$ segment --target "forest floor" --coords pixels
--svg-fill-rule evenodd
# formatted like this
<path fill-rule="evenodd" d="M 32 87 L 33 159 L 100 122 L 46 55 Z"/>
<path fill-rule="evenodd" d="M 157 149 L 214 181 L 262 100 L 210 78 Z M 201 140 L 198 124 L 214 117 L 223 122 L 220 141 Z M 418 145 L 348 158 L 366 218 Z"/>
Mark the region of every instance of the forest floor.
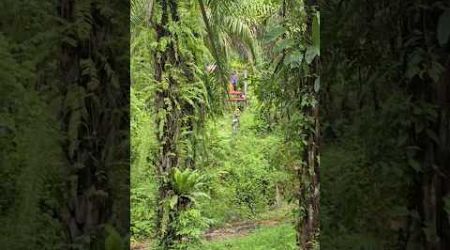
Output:
<path fill-rule="evenodd" d="M 232 222 L 223 227 L 210 229 L 203 234 L 203 237 L 205 245 L 200 249 L 240 249 L 244 250 L 249 249 L 258 249 L 255 244 L 262 244 L 260 249 L 278 249 L 277 246 L 281 249 L 291 249 L 285 244 L 290 244 L 295 243 L 295 233 L 293 223 L 289 221 L 291 209 L 292 206 L 284 205 L 280 207 L 267 212 L 259 216 L 258 219 L 238 221 Z M 150 250 L 150 240 L 143 240 L 145 241 L 133 242 L 132 241 L 130 249 L 133 250 Z M 267 248 L 269 244 L 273 244 L 275 248 L 271 247 Z M 253 246 L 250 248 L 244 246 L 248 245 Z"/>
<path fill-rule="evenodd" d="M 230 246 L 246 245 L 255 246 L 255 243 L 248 243 L 250 242 L 257 241 L 262 242 L 267 241 L 267 238 L 276 238 L 265 244 L 273 244 L 280 240 L 279 234 L 284 237 L 289 236 L 285 231 L 292 231 L 293 233 L 293 226 L 285 221 L 273 220 L 264 220 L 252 222 L 240 222 L 234 223 L 229 226 L 209 231 L 204 234 L 203 237 L 206 241 L 203 249 L 231 249 Z M 130 249 L 135 250 L 150 250 L 150 240 L 132 243 Z M 244 250 L 249 248 L 243 248 L 239 247 L 238 249 Z M 268 235 L 261 237 L 261 234 Z"/>
<path fill-rule="evenodd" d="M 253 231 L 250 231 L 246 234 L 240 234 L 224 239 L 218 239 L 205 242 L 201 247 L 192 249 L 199 250 L 228 250 L 232 249 L 237 250 L 291 250 L 296 249 L 295 231 L 292 223 L 283 222 L 276 225 L 270 225 L 262 226 Z"/>
<path fill-rule="evenodd" d="M 222 240 L 232 238 L 245 236 L 262 227 L 273 227 L 279 225 L 284 222 L 277 219 L 267 219 L 269 220 L 252 221 L 248 221 L 236 222 L 226 227 L 211 230 L 207 232 L 203 235 L 204 239 L 209 241 Z"/>
<path fill-rule="evenodd" d="M 289 219 L 293 216 L 290 216 L 292 211 L 292 205 L 283 204 L 279 206 L 272 209 L 261 214 L 256 218 L 252 220 L 246 220 L 234 221 L 229 223 L 222 227 L 218 228 L 212 228 L 203 234 L 203 239 L 210 241 L 222 240 L 230 238 L 240 237 L 245 236 L 250 234 L 254 231 L 260 228 L 264 228 L 275 227 L 289 222 Z"/>

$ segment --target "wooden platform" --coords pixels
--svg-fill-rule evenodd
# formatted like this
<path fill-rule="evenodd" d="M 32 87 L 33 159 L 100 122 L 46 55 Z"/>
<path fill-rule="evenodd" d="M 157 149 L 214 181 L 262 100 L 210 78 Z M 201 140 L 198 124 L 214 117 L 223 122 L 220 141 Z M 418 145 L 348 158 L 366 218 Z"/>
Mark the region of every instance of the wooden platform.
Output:
<path fill-rule="evenodd" d="M 246 98 L 243 92 L 237 91 L 229 91 L 228 93 L 230 96 L 231 97 L 227 100 L 230 102 L 246 102 Z"/>

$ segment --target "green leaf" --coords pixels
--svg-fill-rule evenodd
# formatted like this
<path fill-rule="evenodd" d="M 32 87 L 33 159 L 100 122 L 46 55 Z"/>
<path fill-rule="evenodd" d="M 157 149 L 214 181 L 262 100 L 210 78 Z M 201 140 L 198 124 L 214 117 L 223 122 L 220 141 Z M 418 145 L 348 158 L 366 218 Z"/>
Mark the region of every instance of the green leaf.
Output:
<path fill-rule="evenodd" d="M 276 45 L 273 50 L 275 54 L 276 53 L 279 53 L 284 50 L 287 49 L 288 49 L 295 45 L 295 41 L 293 39 L 289 38 L 284 40 L 283 40 L 276 44 Z"/>
<path fill-rule="evenodd" d="M 276 40 L 283 34 L 287 31 L 286 30 L 285 28 L 281 26 L 277 26 L 268 32 L 265 38 L 266 42 L 272 42 Z"/>
<path fill-rule="evenodd" d="M 318 92 L 320 89 L 320 76 L 316 78 L 314 84 L 314 88 L 315 92 Z"/>
<path fill-rule="evenodd" d="M 427 240 L 433 242 L 437 241 L 438 237 L 436 232 L 435 225 L 432 225 L 434 224 L 430 222 L 426 222 L 424 227 L 422 229 L 425 234 Z"/>
<path fill-rule="evenodd" d="M 449 39 L 450 33 L 450 9 L 447 9 L 439 18 L 437 30 L 437 37 L 440 45 L 443 46 L 447 44 Z"/>
<path fill-rule="evenodd" d="M 108 235 L 105 241 L 105 249 L 108 250 L 120 250 L 125 249 L 121 246 L 123 245 L 122 239 L 120 236 L 120 235 L 115 228 L 110 225 L 106 225 L 105 229 L 106 229 Z"/>
<path fill-rule="evenodd" d="M 193 195 L 195 197 L 202 197 L 207 199 L 211 199 L 211 197 L 207 194 L 203 192 L 194 192 Z"/>
<path fill-rule="evenodd" d="M 444 209 L 448 216 L 450 216 L 450 195 L 445 195 L 447 196 L 443 197 L 444 205 Z"/>
<path fill-rule="evenodd" d="M 78 41 L 77 40 L 72 38 L 68 36 L 66 36 L 62 38 L 62 42 L 73 47 L 76 47 L 78 45 Z"/>
<path fill-rule="evenodd" d="M 422 167 L 420 166 L 419 162 L 418 162 L 415 160 L 411 158 L 409 158 L 408 161 L 409 165 L 415 170 L 418 172 L 421 172 L 422 171 Z"/>
<path fill-rule="evenodd" d="M 320 12 L 315 12 L 317 13 L 313 16 L 312 31 L 312 38 L 313 46 L 317 51 L 317 55 L 321 56 L 320 55 Z"/>
<path fill-rule="evenodd" d="M 442 74 L 445 70 L 445 69 L 442 65 L 435 61 L 432 61 L 431 67 L 428 71 L 429 76 L 433 79 L 434 82 L 438 82 L 439 81 Z"/>
<path fill-rule="evenodd" d="M 290 65 L 291 67 L 300 66 L 303 60 L 303 54 L 299 51 L 297 50 L 292 53 L 290 53 L 287 57 L 287 58 L 284 62 L 285 65 Z"/>
<path fill-rule="evenodd" d="M 426 133 L 428 136 L 430 138 L 437 144 L 439 145 L 440 143 L 440 141 L 437 135 L 434 131 L 430 129 L 426 129 Z"/>
<path fill-rule="evenodd" d="M 309 46 L 306 51 L 305 55 L 305 59 L 308 65 L 309 64 L 310 64 L 318 54 L 320 52 L 317 50 L 318 49 L 312 46 Z"/>
<path fill-rule="evenodd" d="M 169 206 L 171 209 L 175 208 L 175 206 L 178 202 L 178 195 L 174 195 L 170 198 L 169 202 Z"/>

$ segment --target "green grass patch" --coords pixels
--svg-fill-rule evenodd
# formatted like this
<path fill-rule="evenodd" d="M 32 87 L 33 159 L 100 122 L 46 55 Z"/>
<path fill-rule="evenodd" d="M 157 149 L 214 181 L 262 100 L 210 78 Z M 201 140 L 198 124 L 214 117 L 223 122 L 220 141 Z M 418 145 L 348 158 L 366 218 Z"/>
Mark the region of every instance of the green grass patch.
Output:
<path fill-rule="evenodd" d="M 292 204 L 288 204 L 285 200 L 280 205 L 279 207 L 273 207 L 266 211 L 258 215 L 257 220 L 269 220 L 286 221 L 292 219 L 294 210 L 296 208 L 296 204 L 290 203 Z"/>
<path fill-rule="evenodd" d="M 201 248 L 203 250 L 234 250 L 285 250 L 296 249 L 295 244 L 295 231 L 293 225 L 289 224 L 283 224 L 273 227 L 264 227 L 254 231 L 250 234 L 246 236 L 238 237 L 232 239 L 228 239 L 219 241 L 213 241 L 205 243 Z M 199 250 L 200 248 L 196 249 Z"/>

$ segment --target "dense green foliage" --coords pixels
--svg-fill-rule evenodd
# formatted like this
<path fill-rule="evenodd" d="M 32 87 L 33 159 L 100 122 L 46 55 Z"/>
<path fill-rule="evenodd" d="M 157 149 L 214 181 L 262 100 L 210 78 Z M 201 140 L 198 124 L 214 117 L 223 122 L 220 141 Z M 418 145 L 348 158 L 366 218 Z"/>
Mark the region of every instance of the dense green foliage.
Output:
<path fill-rule="evenodd" d="M 279 151 L 282 146 L 280 142 L 280 136 L 275 134 L 262 134 L 258 132 L 261 126 L 253 115 L 254 111 L 248 110 L 241 115 L 241 126 L 238 135 L 232 134 L 229 116 L 208 122 L 205 134 L 197 140 L 202 140 L 201 147 L 204 151 L 199 150 L 200 155 L 196 165 L 203 177 L 203 186 L 200 190 L 209 197 L 203 196 L 195 198 L 198 203 L 197 209 L 190 209 L 183 228 L 191 230 L 186 235 L 199 237 L 201 233 L 209 227 L 219 227 L 233 221 L 258 219 L 262 213 L 281 205 L 282 199 L 281 193 L 278 205 L 276 191 L 288 193 L 292 192 L 290 176 L 279 168 Z M 136 159 L 132 166 L 132 233 L 136 239 L 149 237 L 154 229 L 154 221 L 152 207 L 156 205 L 155 195 L 157 188 L 154 179 L 154 172 L 147 167 L 141 167 Z M 153 138 L 141 136 L 149 130 L 138 130 L 142 132 L 133 133 L 133 154 L 138 158 L 143 154 L 149 154 L 149 144 L 140 144 L 139 138 Z"/>
<path fill-rule="evenodd" d="M 325 249 L 449 249 L 449 229 L 448 212 L 443 209 L 449 191 L 448 180 L 448 139 L 449 109 L 448 80 L 449 44 L 447 35 L 450 25 L 447 18 L 449 11 L 448 1 L 384 1 L 371 3 L 360 1 L 323 1 L 322 55 L 324 59 L 322 75 L 323 88 L 321 103 L 324 145 L 321 150 L 322 164 L 321 221 L 323 230 L 321 247 Z"/>
<path fill-rule="evenodd" d="M 300 249 L 313 249 L 317 248 L 319 233 L 319 170 L 320 166 L 318 152 L 319 145 L 318 94 L 320 87 L 319 67 L 320 51 L 320 13 L 316 1 L 282 1 L 279 14 L 271 16 L 267 21 L 266 31 L 262 38 L 264 48 L 268 52 L 263 58 L 264 64 L 260 66 L 260 74 L 258 78 L 257 96 L 261 104 L 259 108 L 260 118 L 268 124 L 267 131 L 280 130 L 283 135 L 284 146 L 281 158 L 287 170 L 297 177 L 297 181 L 294 182 L 297 186 L 293 194 L 298 203 L 297 239 Z"/>
<path fill-rule="evenodd" d="M 233 221 L 258 219 L 263 213 L 281 206 L 286 201 L 296 202 L 303 210 L 313 198 L 312 192 L 318 192 L 318 185 L 309 185 L 314 174 L 297 175 L 297 166 L 312 166 L 300 162 L 312 144 L 303 142 L 310 139 L 310 130 L 314 125 L 309 112 L 316 104 L 311 83 L 318 81 L 316 70 L 305 76 L 295 73 L 291 79 L 286 76 L 300 69 L 310 72 L 309 66 L 319 54 L 318 33 L 318 12 L 311 9 L 310 17 L 301 7 L 302 1 L 269 1 L 263 0 L 241 1 L 175 1 L 171 0 L 151 1 L 137 0 L 132 2 L 132 89 L 131 93 L 132 111 L 132 188 L 131 192 L 132 208 L 132 233 L 134 239 L 150 238 L 155 248 L 172 249 L 184 249 L 201 244 L 201 236 L 207 229 L 222 226 Z M 230 110 L 235 106 L 225 103 L 229 72 L 239 70 L 241 74 L 240 89 L 245 81 L 249 88 L 249 104 L 240 117 L 240 126 L 236 134 L 232 132 Z M 309 245 L 317 235 L 318 224 L 314 222 L 305 238 Z M 307 224 L 305 214 L 297 209 L 298 225 Z M 292 97 L 281 93 L 304 96 L 303 106 L 299 105 Z M 297 79 L 305 82 L 308 90 L 298 92 Z M 274 89 L 280 83 L 276 79 L 289 82 L 289 87 L 285 89 Z M 304 116 L 293 118 L 287 115 L 291 112 L 305 112 Z M 272 112 L 283 119 L 267 119 L 266 114 Z M 287 105 L 293 108 L 278 112 L 271 108 L 282 108 Z M 217 66 L 214 71 L 206 71 L 213 63 Z M 248 79 L 243 79 L 242 70 L 248 71 Z M 303 197 L 297 195 L 299 188 L 304 185 L 302 193 Z M 284 55 L 282 59 L 275 57 L 281 50 Z M 266 99 L 267 95 L 278 94 L 274 99 Z M 293 134 L 289 134 L 292 127 L 298 127 Z M 303 65 L 301 58 L 306 52 L 306 59 Z M 282 100 L 291 100 L 289 104 Z"/>
<path fill-rule="evenodd" d="M 0 103 L 0 190 L 1 194 L 0 205 L 0 245 L 2 249 L 106 249 L 112 241 L 119 248 L 123 247 L 118 231 L 124 238 L 128 227 L 128 168 L 128 112 L 128 53 L 123 53 L 128 46 L 128 39 L 122 39 L 128 34 L 127 15 L 116 11 L 115 7 L 126 10 L 126 4 L 116 1 L 83 0 L 74 2 L 66 1 L 4 1 L 0 3 L 2 20 L 0 34 L 0 88 L 1 92 Z"/>
<path fill-rule="evenodd" d="M 211 152 L 206 156 L 205 173 L 210 179 L 209 186 L 211 193 L 211 201 L 204 204 L 205 213 L 214 221 L 214 225 L 233 220 L 254 218 L 261 212 L 269 209 L 271 205 L 275 205 L 276 184 L 281 190 L 285 185 L 287 176 L 278 169 L 277 158 L 277 151 L 280 146 L 279 136 L 273 135 L 257 135 L 255 129 L 255 121 L 250 109 L 242 115 L 239 134 L 233 136 L 231 132 L 230 118 L 228 117 L 212 125 L 208 137 L 209 142 L 205 145 Z"/>
<path fill-rule="evenodd" d="M 48 106 L 48 96 L 35 89 L 40 77 L 38 66 L 51 71 L 54 65 L 41 65 L 50 55 L 41 52 L 49 49 L 49 45 L 45 43 L 46 36 L 55 36 L 56 30 L 51 33 L 47 29 L 51 22 L 49 17 L 51 4 L 45 2 L 40 9 L 30 5 L 23 11 L 28 11 L 29 15 L 13 22 L 14 18 L 14 11 L 20 8 L 20 4 L 10 1 L 1 2 L 2 11 L 1 16 L 7 21 L 1 25 L 0 42 L 0 52 L 2 59 L 0 63 L 1 94 L 0 129 L 0 158 L 1 162 L 0 173 L 2 180 L 0 186 L 1 197 L 0 206 L 0 222 L 4 225 L 1 229 L 0 245 L 8 249 L 23 249 L 24 245 L 40 249 L 44 246 L 52 246 L 65 235 L 61 234 L 61 227 L 55 219 L 46 210 L 59 208 L 58 201 L 53 198 L 48 202 L 43 203 L 56 192 L 60 184 L 58 176 L 58 165 L 48 165 L 49 159 L 57 160 L 61 158 L 61 150 L 58 146 L 59 137 L 57 128 L 48 126 L 55 118 Z M 24 39 L 27 34 L 23 26 L 27 26 L 34 31 L 29 33 L 29 39 Z M 47 208 L 42 210 L 41 203 Z M 31 16 L 39 21 L 33 21 Z M 49 228 L 48 225 L 57 225 Z"/>

